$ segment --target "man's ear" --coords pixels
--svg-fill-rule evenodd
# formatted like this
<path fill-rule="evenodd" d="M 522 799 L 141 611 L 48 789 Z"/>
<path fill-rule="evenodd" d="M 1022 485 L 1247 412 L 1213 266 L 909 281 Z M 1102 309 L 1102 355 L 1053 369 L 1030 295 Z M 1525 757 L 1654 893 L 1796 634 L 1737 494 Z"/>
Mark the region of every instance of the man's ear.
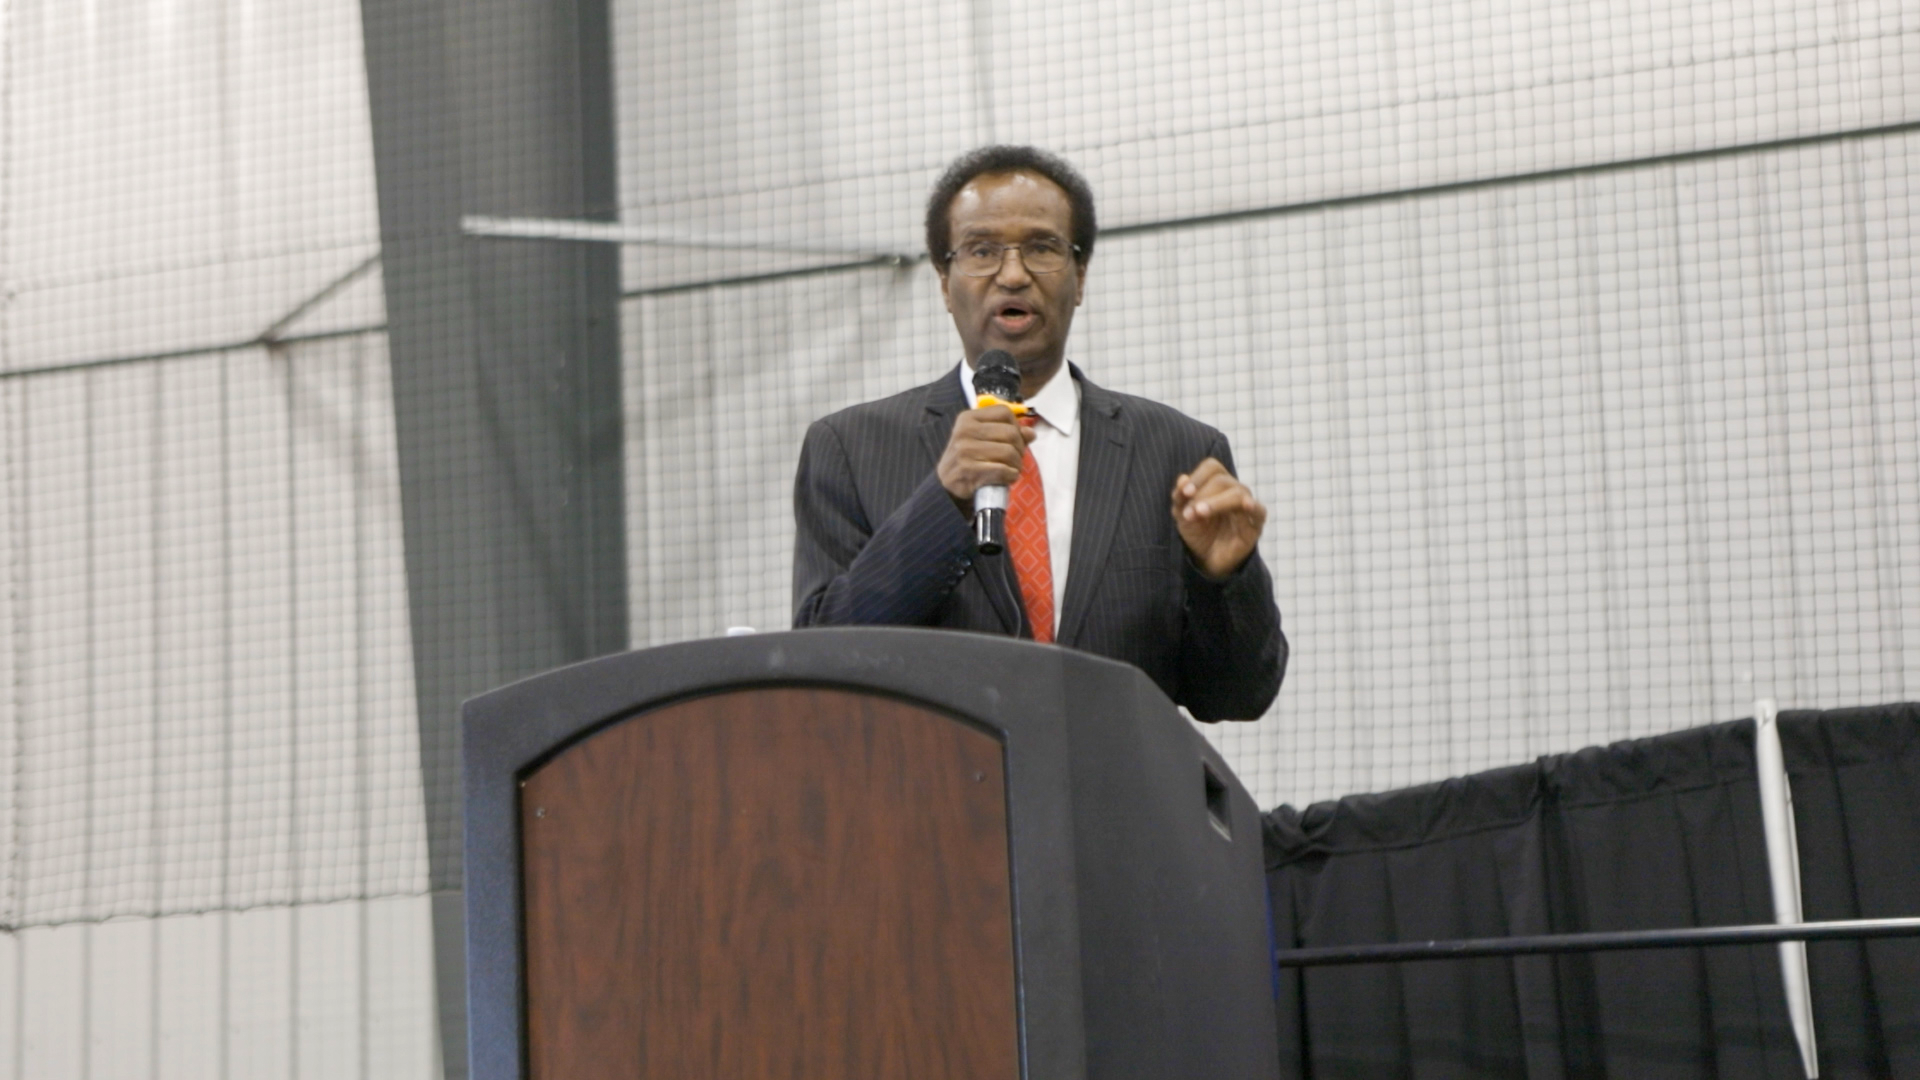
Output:
<path fill-rule="evenodd" d="M 1077 283 L 1075 306 L 1080 306 L 1084 299 L 1088 264 L 1084 262 L 1075 262 L 1075 272 Z"/>
<path fill-rule="evenodd" d="M 935 268 L 946 310 L 951 314 L 952 308 L 949 287 L 948 271 L 944 268 L 937 266 Z"/>

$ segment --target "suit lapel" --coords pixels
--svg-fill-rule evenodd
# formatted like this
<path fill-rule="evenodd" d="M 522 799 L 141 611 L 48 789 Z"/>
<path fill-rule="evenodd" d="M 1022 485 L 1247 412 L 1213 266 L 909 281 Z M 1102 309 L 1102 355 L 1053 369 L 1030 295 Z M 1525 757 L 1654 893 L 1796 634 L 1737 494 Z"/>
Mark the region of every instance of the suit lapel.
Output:
<path fill-rule="evenodd" d="M 1129 427 L 1118 399 L 1084 378 L 1076 367 L 1071 373 L 1081 381 L 1081 441 L 1068 578 L 1063 603 L 1058 640 L 1063 644 L 1073 645 L 1104 569 L 1117 519 L 1126 497 L 1132 455 Z"/>
<path fill-rule="evenodd" d="M 925 404 L 921 427 L 921 436 L 928 469 L 936 468 L 950 436 L 955 417 L 971 405 L 964 396 L 955 370 L 950 369 L 943 378 L 926 387 Z M 1023 613 L 1014 598 L 1018 597 L 1018 588 L 1007 557 L 976 557 L 973 562 L 973 571 L 1005 633 L 1021 637 L 1023 629 Z"/>
<path fill-rule="evenodd" d="M 924 413 L 922 418 L 921 435 L 928 468 L 935 468 L 946 446 L 955 417 L 970 404 L 964 399 L 954 370 L 949 370 L 943 378 L 924 387 Z"/>

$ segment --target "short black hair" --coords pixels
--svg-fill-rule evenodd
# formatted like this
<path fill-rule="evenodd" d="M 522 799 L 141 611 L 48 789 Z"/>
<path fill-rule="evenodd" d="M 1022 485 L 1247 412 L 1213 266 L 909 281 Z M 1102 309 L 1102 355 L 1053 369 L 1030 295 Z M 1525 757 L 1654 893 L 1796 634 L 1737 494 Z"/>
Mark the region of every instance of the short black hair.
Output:
<path fill-rule="evenodd" d="M 971 150 L 953 161 L 935 184 L 927 204 L 925 226 L 927 249 L 934 266 L 944 271 L 951 248 L 949 211 L 953 200 L 965 186 L 979 176 L 1024 172 L 1034 173 L 1056 183 L 1066 194 L 1070 209 L 1071 243 L 1077 247 L 1076 261 L 1083 266 L 1090 260 L 1097 231 L 1093 196 L 1090 186 L 1075 168 L 1059 156 L 1032 146 L 990 145 Z"/>

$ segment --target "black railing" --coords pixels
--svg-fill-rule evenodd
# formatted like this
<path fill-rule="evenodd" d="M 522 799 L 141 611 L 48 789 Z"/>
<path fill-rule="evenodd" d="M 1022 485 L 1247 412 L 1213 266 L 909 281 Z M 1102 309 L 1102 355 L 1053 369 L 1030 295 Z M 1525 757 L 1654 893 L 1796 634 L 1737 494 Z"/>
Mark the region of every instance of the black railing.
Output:
<path fill-rule="evenodd" d="M 1283 968 L 1644 949 L 1763 944 L 1787 941 L 1819 941 L 1920 936 L 1920 916 L 1803 923 L 1584 933 L 1333 946 L 1275 951 L 1275 964 Z"/>

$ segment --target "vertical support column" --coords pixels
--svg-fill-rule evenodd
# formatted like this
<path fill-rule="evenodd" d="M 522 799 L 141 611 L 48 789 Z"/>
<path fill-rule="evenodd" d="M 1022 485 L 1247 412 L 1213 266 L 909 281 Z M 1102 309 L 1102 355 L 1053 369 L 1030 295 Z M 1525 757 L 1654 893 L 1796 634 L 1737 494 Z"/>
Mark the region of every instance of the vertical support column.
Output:
<path fill-rule="evenodd" d="M 462 214 L 614 220 L 617 216 L 612 78 L 606 0 L 361 0 L 378 181 L 389 340 L 403 505 L 421 761 L 427 809 L 441 1042 L 447 1077 L 467 1075 L 457 708 L 466 697 L 537 671 L 627 647 L 617 247 L 604 244 L 463 238 Z"/>
<path fill-rule="evenodd" d="M 1790 786 L 1777 725 L 1779 707 L 1773 698 L 1765 698 L 1754 701 L 1756 764 L 1775 921 L 1786 926 L 1802 923 L 1802 901 L 1796 831 Z M 1783 941 L 1778 944 L 1786 1006 L 1808 1080 L 1818 1078 L 1818 1057 L 1805 941 Z"/>

